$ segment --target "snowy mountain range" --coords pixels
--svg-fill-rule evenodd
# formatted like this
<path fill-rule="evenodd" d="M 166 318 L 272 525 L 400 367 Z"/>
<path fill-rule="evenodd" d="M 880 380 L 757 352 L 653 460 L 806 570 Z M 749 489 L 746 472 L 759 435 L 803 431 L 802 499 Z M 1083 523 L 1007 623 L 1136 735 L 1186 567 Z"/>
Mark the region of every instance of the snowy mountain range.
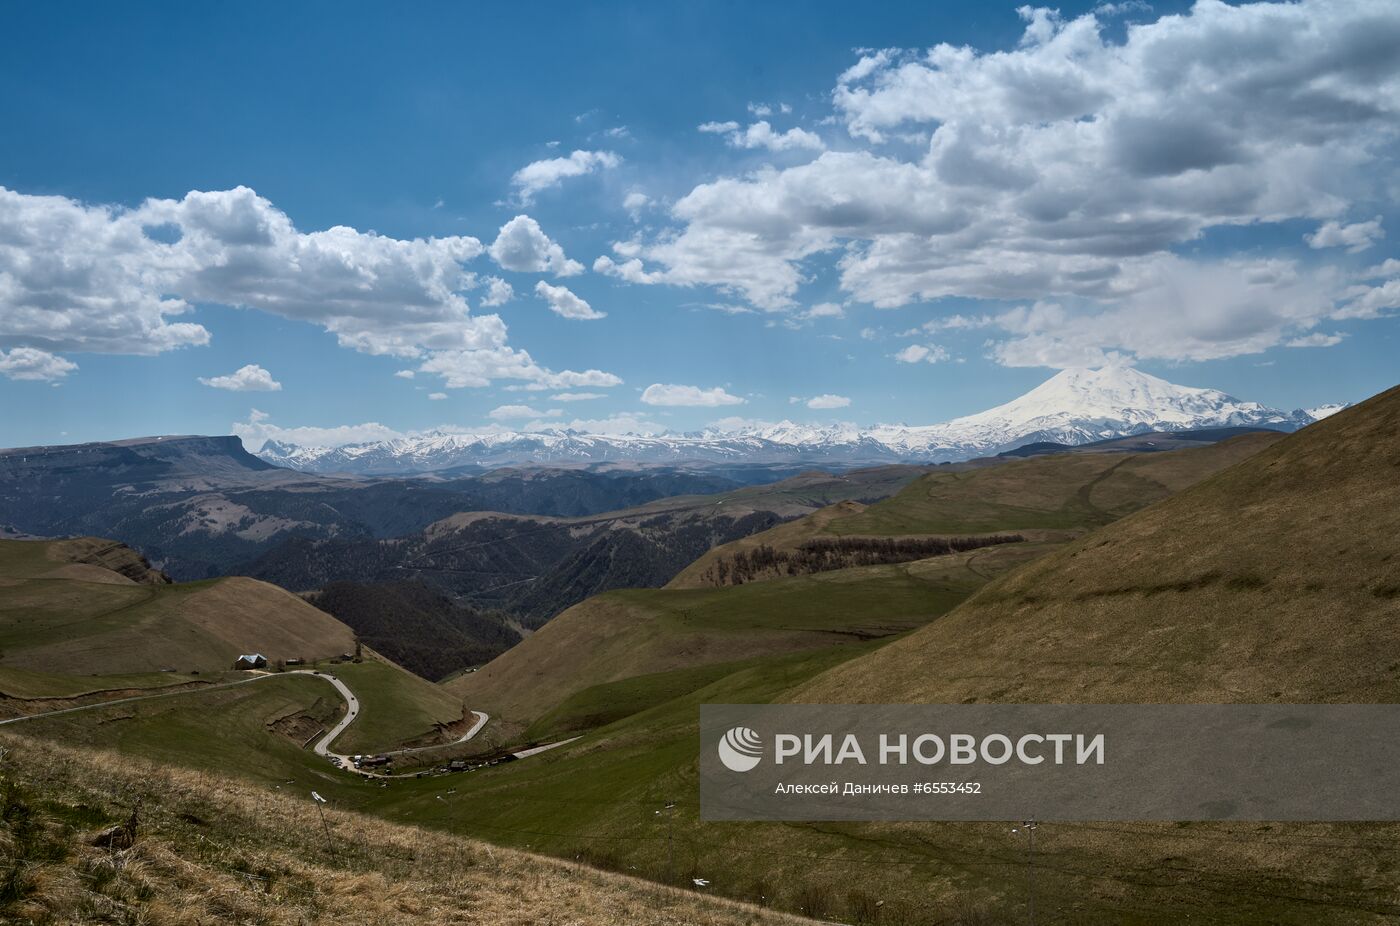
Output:
<path fill-rule="evenodd" d="M 268 440 L 257 454 L 268 462 L 309 472 L 379 474 L 424 473 L 465 467 L 616 462 L 655 464 L 691 462 L 759 463 L 870 464 L 904 461 L 941 462 L 1004 452 L 1037 441 L 1077 444 L 1148 432 L 1247 426 L 1292 431 L 1340 409 L 1340 404 L 1285 412 L 1235 398 L 1217 390 L 1180 386 L 1123 365 L 1098 369 L 1066 369 L 1029 392 L 999 407 L 943 423 L 923 426 L 884 425 L 862 428 L 853 425 L 809 426 L 785 422 L 683 433 L 606 435 L 563 430 L 460 432 L 434 431 L 407 438 L 333 447 L 305 447 Z"/>

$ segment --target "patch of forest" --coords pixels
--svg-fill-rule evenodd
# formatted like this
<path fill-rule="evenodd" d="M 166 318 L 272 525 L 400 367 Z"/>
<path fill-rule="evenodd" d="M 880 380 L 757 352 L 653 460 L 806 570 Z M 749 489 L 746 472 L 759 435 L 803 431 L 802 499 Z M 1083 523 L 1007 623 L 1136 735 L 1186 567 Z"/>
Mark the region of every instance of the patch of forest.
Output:
<path fill-rule="evenodd" d="M 421 583 L 405 581 L 372 583 L 342 581 L 330 583 L 307 600 L 351 627 L 362 642 L 405 668 L 433 682 L 468 666 L 484 664 L 519 641 L 520 637 L 499 613 L 463 606 Z"/>
<path fill-rule="evenodd" d="M 708 582 L 718 586 L 739 585 L 758 579 L 809 574 L 853 567 L 902 563 L 1008 543 L 1021 542 L 1026 539 L 1018 533 L 972 537 L 881 538 L 867 537 L 824 538 L 805 541 L 794 550 L 780 550 L 766 544 L 719 558 L 701 575 Z"/>

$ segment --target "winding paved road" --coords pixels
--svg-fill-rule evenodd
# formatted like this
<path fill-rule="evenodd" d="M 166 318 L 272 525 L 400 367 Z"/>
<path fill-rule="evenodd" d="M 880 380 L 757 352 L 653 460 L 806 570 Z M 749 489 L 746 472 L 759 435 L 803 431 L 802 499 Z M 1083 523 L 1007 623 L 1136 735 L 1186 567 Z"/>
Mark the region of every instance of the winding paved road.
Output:
<path fill-rule="evenodd" d="M 476 722 L 464 735 L 453 741 L 446 743 L 404 748 L 386 752 L 381 754 L 391 756 L 412 754 L 423 751 L 442 748 L 455 745 L 469 741 L 476 736 L 489 720 L 489 715 L 484 712 L 473 710 L 469 712 L 476 716 Z"/>
<path fill-rule="evenodd" d="M 336 676 L 312 670 L 298 670 L 290 674 L 308 674 L 327 681 L 335 688 L 345 702 L 347 707 L 344 717 L 313 745 L 313 750 L 317 755 L 340 760 L 342 766 L 349 764 L 351 760 L 349 756 L 329 752 L 329 746 L 358 716 L 360 708 L 359 701 L 350 689 Z"/>
<path fill-rule="evenodd" d="M 305 675 L 321 679 L 331 684 L 344 700 L 347 710 L 341 720 L 314 743 L 313 752 L 320 756 L 339 761 L 342 768 L 352 770 L 352 757 L 331 752 L 330 746 L 360 714 L 360 702 L 348 686 L 335 675 L 311 669 L 299 669 L 284 672 L 255 675 L 247 678 L 200 687 L 123 698 L 9 718 L 0 720 L 1 725 L 130 703 L 224 689 L 288 675 Z M 461 737 L 449 743 L 402 749 L 384 754 L 399 755 L 460 744 L 468 741 L 477 735 L 490 719 L 486 713 L 472 710 L 477 722 Z"/>

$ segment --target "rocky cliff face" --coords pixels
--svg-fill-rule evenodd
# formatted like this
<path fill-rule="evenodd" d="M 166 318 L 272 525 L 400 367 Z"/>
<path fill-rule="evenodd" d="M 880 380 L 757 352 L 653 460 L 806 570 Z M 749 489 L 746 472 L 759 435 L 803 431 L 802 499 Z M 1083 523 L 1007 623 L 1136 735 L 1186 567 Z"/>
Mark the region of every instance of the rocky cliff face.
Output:
<path fill-rule="evenodd" d="M 168 490 L 176 488 L 204 489 L 233 482 L 239 484 L 278 476 L 274 465 L 247 452 L 236 436 L 167 436 L 61 446 L 19 448 L 0 451 L 0 484 L 39 479 L 60 486 L 99 484 L 106 490 L 141 491 L 156 487 Z"/>
<path fill-rule="evenodd" d="M 140 584 L 153 585 L 171 584 L 172 579 L 163 572 L 153 568 L 147 559 L 136 551 L 122 543 L 95 537 L 84 537 L 59 542 L 50 547 L 51 555 L 57 554 L 63 562 L 80 563 L 102 567 Z"/>

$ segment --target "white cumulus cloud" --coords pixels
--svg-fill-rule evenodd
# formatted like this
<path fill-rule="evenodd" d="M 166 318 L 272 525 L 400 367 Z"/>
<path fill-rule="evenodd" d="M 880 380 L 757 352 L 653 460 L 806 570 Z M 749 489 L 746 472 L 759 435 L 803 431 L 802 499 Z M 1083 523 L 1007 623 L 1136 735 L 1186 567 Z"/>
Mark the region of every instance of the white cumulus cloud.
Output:
<path fill-rule="evenodd" d="M 1400 7 L 1387 3 L 1302 1 L 1295 3 L 1197 3 L 1187 12 L 1108 31 L 1093 13 L 1066 19 L 1050 10 L 1025 8 L 1025 34 L 1013 49 L 985 51 L 963 46 L 869 52 L 837 79 L 830 100 L 853 143 L 795 166 L 772 165 L 702 183 L 675 202 L 672 226 L 645 237 L 618 242 L 594 269 L 635 283 L 712 287 L 764 310 L 792 311 L 817 259 L 834 260 L 846 296 L 884 309 L 952 297 L 1013 301 L 1048 300 L 1062 306 L 1058 321 L 994 345 L 992 355 L 1008 363 L 1121 353 L 1178 360 L 1234 356 L 1279 345 L 1305 334 L 1350 299 L 1346 312 L 1380 311 L 1390 295 L 1351 293 L 1337 275 L 1313 274 L 1287 255 L 1228 259 L 1179 255 L 1209 229 L 1308 220 L 1319 223 L 1312 245 L 1362 250 L 1381 236 L 1380 221 L 1346 224 L 1342 217 L 1390 199 L 1400 164 Z M 1245 274 L 1199 306 L 1203 279 Z M 749 131 L 735 123 L 712 123 L 701 129 L 737 139 Z"/>
<path fill-rule="evenodd" d="M 747 109 L 750 114 L 760 117 L 766 117 L 776 113 L 786 114 L 792 111 L 791 106 L 786 103 L 771 104 L 758 102 L 751 102 L 747 104 Z"/>
<path fill-rule="evenodd" d="M 526 215 L 517 215 L 501 227 L 495 240 L 488 249 L 491 258 L 504 269 L 520 272 L 552 273 L 558 276 L 572 276 L 583 272 L 583 265 L 566 257 L 562 247 L 545 234 L 536 220 Z"/>
<path fill-rule="evenodd" d="M 1344 339 L 1344 335 L 1338 334 L 1327 334 L 1316 332 L 1306 336 L 1295 338 L 1287 342 L 1285 346 L 1292 348 L 1329 347 L 1337 345 Z"/>
<path fill-rule="evenodd" d="M 647 387 L 640 398 L 643 403 L 656 406 L 678 406 L 713 407 L 744 404 L 745 400 L 730 394 L 720 387 L 705 389 L 691 385 L 661 384 L 657 383 Z"/>
<path fill-rule="evenodd" d="M 1312 249 L 1343 247 L 1350 253 L 1358 253 L 1372 247 L 1376 241 L 1385 237 L 1381 216 L 1377 217 L 1369 221 L 1347 224 L 1331 221 L 1325 223 L 1314 233 L 1308 235 L 1304 238 Z"/>
<path fill-rule="evenodd" d="M 732 147 L 744 149 L 764 149 L 776 152 L 792 150 L 822 151 L 826 147 L 820 137 L 809 131 L 796 127 L 780 132 L 776 131 L 768 121 L 761 120 L 744 128 L 734 121 L 704 123 L 697 127 L 700 132 L 723 135 Z"/>
<path fill-rule="evenodd" d="M 210 342 L 210 332 L 197 322 L 177 320 L 199 302 L 256 310 L 317 325 L 335 335 L 340 345 L 360 352 L 425 361 L 447 352 L 446 366 L 465 354 L 515 358 L 506 368 L 543 382 L 558 374 L 534 364 L 526 353 L 508 345 L 506 325 L 497 314 L 472 314 L 463 293 L 481 284 L 464 265 L 484 252 L 481 242 L 471 236 L 399 239 L 342 226 L 311 232 L 300 232 L 285 213 L 247 187 L 212 192 L 192 191 L 180 199 L 148 199 L 135 209 L 83 204 L 64 197 L 27 195 L 0 187 L 0 349 L 28 348 L 52 355 L 67 351 L 149 354 Z M 535 265 L 562 274 L 583 271 L 526 216 L 509 223 L 492 247 L 493 256 L 509 269 Z M 488 281 L 488 301 L 505 295 L 504 285 Z"/>
<path fill-rule="evenodd" d="M 286 428 L 271 423 L 269 414 L 252 408 L 247 421 L 231 424 L 231 429 L 251 451 L 256 452 L 269 440 L 305 447 L 334 447 L 403 438 L 408 435 L 376 422 L 330 427 L 305 426 Z"/>
<path fill-rule="evenodd" d="M 656 434 L 665 431 L 663 427 L 652 421 L 631 413 L 620 413 L 605 418 L 597 419 L 576 419 L 566 422 L 551 420 L 538 420 L 528 423 L 523 430 L 534 431 L 563 429 L 592 434 L 613 435 L 639 434 L 644 435 Z"/>
<path fill-rule="evenodd" d="M 269 371 L 256 364 L 247 364 L 231 374 L 206 378 L 199 376 L 199 382 L 210 387 L 224 390 L 244 392 L 255 391 L 281 391 L 282 385 L 273 378 Z"/>
<path fill-rule="evenodd" d="M 564 286 L 553 286 L 542 280 L 537 282 L 535 292 L 546 301 L 552 311 L 563 317 L 578 320 L 594 320 L 604 318 L 607 314 L 595 310 L 583 299 Z"/>
<path fill-rule="evenodd" d="M 921 362 L 936 363 L 947 360 L 950 356 L 945 349 L 938 345 L 911 344 L 898 352 L 893 356 L 899 363 L 917 363 Z"/>
<path fill-rule="evenodd" d="M 504 347 L 489 349 L 462 351 L 441 351 L 431 354 L 419 368 L 419 372 L 440 375 L 448 388 L 483 387 L 498 379 L 522 380 L 539 389 L 604 388 L 620 385 L 622 380 L 614 374 L 595 369 L 580 371 L 551 371 L 537 364 L 527 352 Z"/>
<path fill-rule="evenodd" d="M 515 294 L 512 286 L 506 281 L 498 277 L 493 276 L 486 278 L 487 294 L 481 301 L 482 306 L 493 307 L 501 305 L 511 300 Z"/>
<path fill-rule="evenodd" d="M 820 410 L 844 408 L 850 406 L 851 400 L 847 397 L 831 394 L 822 394 L 809 399 L 805 404 L 808 409 Z"/>
<path fill-rule="evenodd" d="M 66 359 L 39 349 L 24 347 L 17 347 L 8 351 L 0 350 L 0 374 L 13 380 L 55 381 L 61 379 L 78 368 L 77 364 Z"/>
<path fill-rule="evenodd" d="M 807 320 L 813 320 L 823 318 L 845 318 L 845 310 L 839 303 L 825 302 L 811 306 L 807 311 L 800 313 L 800 317 Z"/>
<path fill-rule="evenodd" d="M 652 204 L 652 198 L 639 191 L 631 191 L 624 197 L 623 206 L 633 221 L 637 221 L 642 211 Z"/>
<path fill-rule="evenodd" d="M 487 416 L 493 420 L 532 419 L 547 417 L 557 417 L 562 414 L 561 410 L 555 409 L 542 411 L 526 405 L 503 405 L 492 410 Z"/>
<path fill-rule="evenodd" d="M 510 181 L 521 204 L 528 205 L 539 192 L 559 185 L 566 179 L 587 175 L 599 170 L 613 168 L 622 162 L 621 156 L 609 151 L 574 150 L 568 157 L 548 159 L 533 162 L 515 172 Z"/>

